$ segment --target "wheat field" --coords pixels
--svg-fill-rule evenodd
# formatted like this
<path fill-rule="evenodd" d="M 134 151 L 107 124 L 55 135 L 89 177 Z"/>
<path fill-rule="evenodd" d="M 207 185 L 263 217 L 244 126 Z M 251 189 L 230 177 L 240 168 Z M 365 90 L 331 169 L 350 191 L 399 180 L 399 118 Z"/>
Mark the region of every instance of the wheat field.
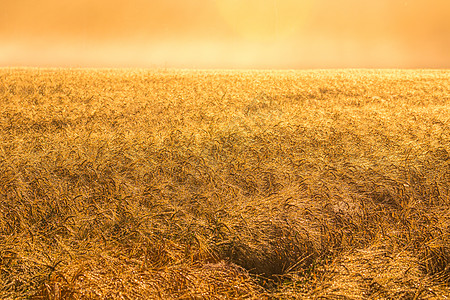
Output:
<path fill-rule="evenodd" d="M 450 70 L 197 71 L 179 70 L 127 70 L 2 68 L 0 72 L 0 299 L 443 299 L 450 298 Z"/>

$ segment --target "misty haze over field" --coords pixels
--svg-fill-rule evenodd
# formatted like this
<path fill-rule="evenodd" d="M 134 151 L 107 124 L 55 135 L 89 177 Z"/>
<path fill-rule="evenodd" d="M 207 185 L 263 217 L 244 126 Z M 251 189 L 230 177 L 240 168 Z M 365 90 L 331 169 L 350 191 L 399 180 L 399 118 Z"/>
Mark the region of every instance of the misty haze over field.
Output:
<path fill-rule="evenodd" d="M 268 0 L 260 1 L 210 0 L 188 1 L 175 0 L 157 1 L 132 0 L 128 1 L 61 1 L 47 0 L 41 1 L 20 0 L 16 1 L 3 1 L 0 13 L 0 66 L 165 67 L 210 68 L 324 68 L 332 67 L 435 68 L 450 68 L 450 6 L 447 0 L 375 1 L 345 0 L 341 1 L 323 0 Z"/>

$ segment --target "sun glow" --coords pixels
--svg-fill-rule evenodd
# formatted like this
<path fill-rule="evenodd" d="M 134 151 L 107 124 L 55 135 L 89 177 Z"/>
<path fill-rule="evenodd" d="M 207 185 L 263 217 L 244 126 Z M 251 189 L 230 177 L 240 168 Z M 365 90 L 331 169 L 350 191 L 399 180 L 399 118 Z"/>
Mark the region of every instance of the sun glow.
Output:
<path fill-rule="evenodd" d="M 306 20 L 311 8 L 312 0 L 216 0 L 221 15 L 231 28 L 244 38 L 252 40 L 263 41 L 270 41 L 280 39 L 289 38 L 301 29 Z"/>
<path fill-rule="evenodd" d="M 170 0 L 79 0 L 75 1 L 63 0 L 5 0 L 0 7 L 0 66 L 83 67 L 161 67 L 188 68 L 450 68 L 450 0 L 407 0 L 403 1 L 381 0 L 374 1 L 346 0 Z"/>

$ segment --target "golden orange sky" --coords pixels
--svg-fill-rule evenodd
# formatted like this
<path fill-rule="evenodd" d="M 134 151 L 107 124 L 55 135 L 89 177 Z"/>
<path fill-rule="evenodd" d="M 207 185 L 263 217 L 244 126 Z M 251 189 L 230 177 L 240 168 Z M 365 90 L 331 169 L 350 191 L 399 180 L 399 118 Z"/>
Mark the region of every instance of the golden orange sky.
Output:
<path fill-rule="evenodd" d="M 190 68 L 374 68 L 450 68 L 450 0 L 219 0 L 71 0 L 0 0 L 0 66 L 83 67 L 165 67 Z"/>

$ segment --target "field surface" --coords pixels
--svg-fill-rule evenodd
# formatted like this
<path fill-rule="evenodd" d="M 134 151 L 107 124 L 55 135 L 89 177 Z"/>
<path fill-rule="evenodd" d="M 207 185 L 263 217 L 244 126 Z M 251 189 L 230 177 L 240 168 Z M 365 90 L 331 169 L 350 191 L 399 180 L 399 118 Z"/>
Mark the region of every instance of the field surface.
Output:
<path fill-rule="evenodd" d="M 450 299 L 450 70 L 229 71 L 0 69 L 0 299 L 425 299 Z"/>

